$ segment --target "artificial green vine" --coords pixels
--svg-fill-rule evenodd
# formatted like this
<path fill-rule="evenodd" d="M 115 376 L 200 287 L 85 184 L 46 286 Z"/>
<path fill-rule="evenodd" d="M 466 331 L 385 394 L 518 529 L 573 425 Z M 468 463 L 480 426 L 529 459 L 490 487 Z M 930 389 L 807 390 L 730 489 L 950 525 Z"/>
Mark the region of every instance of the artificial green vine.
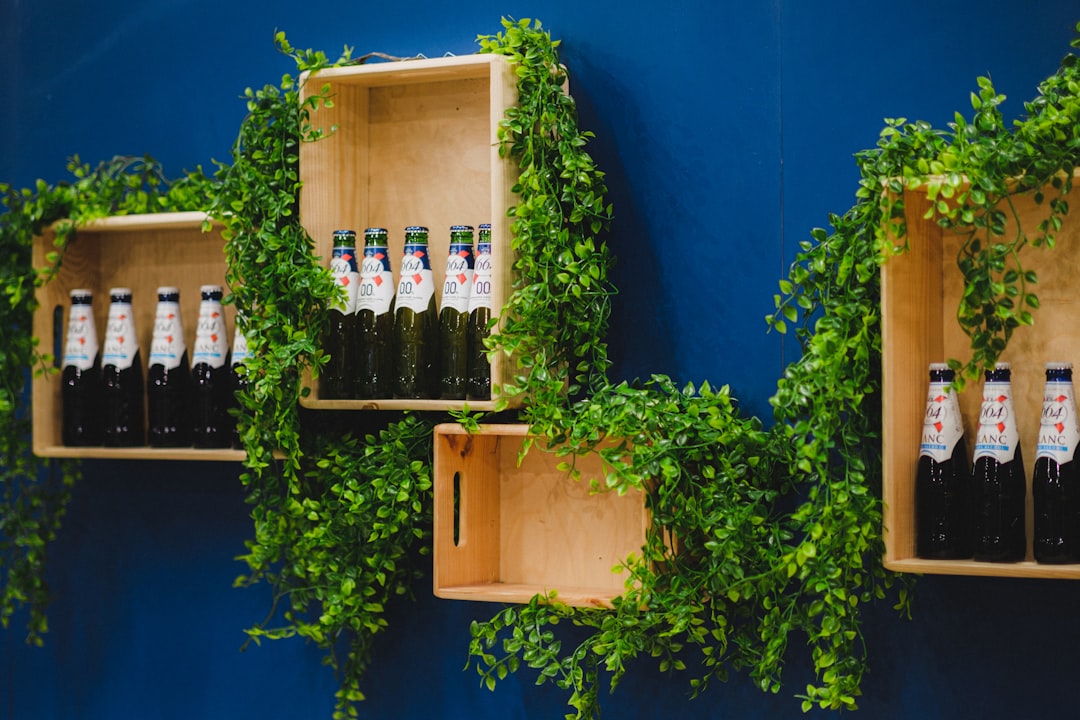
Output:
<path fill-rule="evenodd" d="M 1028 244 L 1050 246 L 1067 208 L 1064 200 L 1080 150 L 1077 119 L 1080 91 L 1076 57 L 1070 54 L 1027 109 L 1029 115 L 1009 134 L 997 109 L 1002 99 L 987 79 L 980 79 L 971 122 L 959 115 L 946 132 L 920 122 L 888 121 L 877 147 L 856 156 L 862 176 L 855 206 L 842 216 L 829 216 L 832 233 L 816 229 L 801 248 L 767 322 L 781 333 L 793 322 L 804 353 L 785 370 L 772 399 L 777 425 L 765 432 L 755 420 L 740 418 L 721 390 L 677 391 L 665 377 L 640 387 L 591 385 L 595 393 L 539 427 L 571 453 L 596 451 L 597 437 L 625 438 L 630 443 L 600 452 L 608 464 L 607 489 L 646 487 L 655 523 L 642 558 L 628 561 L 631 581 L 613 612 L 566 608 L 555 595 L 503 610 L 486 623 L 474 623 L 470 652 L 488 686 L 525 663 L 569 691 L 576 718 L 598 717 L 600 670 L 607 670 L 614 689 L 629 658 L 647 654 L 659 658 L 660 670 L 687 671 L 695 693 L 731 670 L 746 670 L 763 690 L 778 691 L 792 633 L 805 634 L 817 680 L 801 694 L 803 708 L 854 709 L 868 658 L 861 634 L 860 607 L 886 595 L 895 578 L 882 567 L 880 480 L 880 266 L 904 239 L 902 190 L 924 186 L 934 202 L 931 217 L 968 238 L 958 262 L 968 287 L 957 316 L 971 339 L 972 359 L 950 361 L 971 377 L 997 358 L 1016 327 L 1029 322 L 1039 300 L 1031 288 L 1038 279 L 1019 264 L 1019 251 Z M 1051 198 L 1037 235 L 1005 237 L 1011 195 L 1019 191 Z M 594 630 L 585 640 L 568 651 L 550 628 L 563 619 Z M 909 597 L 906 577 L 896 607 L 908 612 Z M 693 647 L 701 653 L 697 663 L 687 663 L 683 654 Z M 526 129 L 537 118 L 516 118 Z M 679 538 L 674 549 L 663 537 Z"/>
<path fill-rule="evenodd" d="M 608 366 L 606 336 L 614 290 L 607 277 L 613 260 L 599 235 L 608 228 L 612 214 L 604 178 L 585 148 L 594 134 L 578 128 L 576 103 L 565 90 L 568 74 L 557 58 L 559 42 L 529 20 L 503 20 L 504 32 L 478 38 L 481 52 L 505 55 L 517 66 L 518 105 L 508 109 L 498 131 L 500 155 L 512 157 L 521 171 L 513 190 L 520 199 L 509 211 L 515 272 L 513 290 L 504 307 L 501 330 L 493 334 L 489 345 L 519 360 L 517 369 L 501 389 L 503 399 L 525 394 L 524 419 L 542 436 L 548 423 L 558 422 L 567 403 L 602 386 Z"/>
<path fill-rule="evenodd" d="M 28 370 L 56 374 L 55 357 L 33 337 L 32 320 L 37 305 L 35 289 L 56 275 L 67 244 L 77 236 L 77 229 L 90 220 L 111 215 L 206 208 L 209 182 L 199 169 L 176 181 L 168 183 L 159 164 L 150 157 L 118 157 L 92 168 L 75 157 L 66 166 L 73 179 L 52 186 L 40 179 L 33 188 L 19 189 L 0 183 L 0 203 L 5 209 L 0 219 L 0 319 L 0 344 L 5 354 L 0 366 L 0 625 L 6 628 L 18 607 L 27 606 L 27 640 L 39 646 L 47 629 L 49 591 L 44 575 L 48 544 L 57 537 L 73 486 L 80 475 L 78 463 L 70 461 L 46 461 L 34 457 L 31 451 Z M 34 268 L 31 257 L 33 240 L 51 225 L 55 231 L 55 249 L 47 255 L 48 267 Z"/>
<path fill-rule="evenodd" d="M 695 695 L 734 672 L 746 672 L 762 690 L 779 691 L 792 637 L 805 638 L 816 681 L 800 693 L 803 707 L 855 708 L 867 662 L 859 611 L 886 594 L 895 579 L 881 565 L 879 270 L 890 254 L 903 251 L 903 189 L 926 187 L 933 219 L 966 237 L 959 263 L 968 287 L 957 316 L 971 339 L 972 358 L 950 361 L 969 377 L 991 364 L 1037 308 L 1036 277 L 1020 262 L 1026 246 L 1053 246 L 1080 153 L 1080 64 L 1069 54 L 1010 132 L 998 108 L 1003 98 L 982 78 L 970 121 L 958 115 L 947 131 L 904 120 L 888 120 L 877 147 L 857 154 L 861 178 L 854 206 L 804 242 L 767 322 L 781 333 L 792 327 L 804 351 L 778 381 L 772 426 L 741 415 L 726 387 L 679 387 L 662 375 L 641 384 L 610 383 L 605 340 L 613 288 L 607 280 L 612 261 L 602 237 L 612 217 L 603 175 L 585 150 L 592 134 L 579 130 L 557 46 L 539 22 L 504 20 L 502 33 L 478 37 L 481 51 L 507 55 L 517 66 L 519 101 L 500 125 L 500 149 L 521 168 L 511 220 L 516 280 L 490 348 L 518 362 L 502 394 L 524 400 L 520 417 L 544 443 L 559 447 L 571 475 L 577 455 L 599 451 L 608 471 L 597 491 L 644 490 L 653 521 L 640 556 L 626 559 L 627 587 L 610 610 L 568 608 L 554 594 L 500 609 L 491 620 L 473 625 L 470 658 L 489 687 L 524 664 L 565 690 L 577 718 L 599 717 L 601 682 L 616 688 L 632 658 L 655 657 L 660 671 L 686 676 Z M 34 287 L 50 275 L 30 267 L 32 237 L 58 219 L 56 265 L 77 227 L 95 216 L 163 210 L 206 209 L 224 225 L 231 296 L 254 354 L 241 400 L 240 431 L 247 454 L 243 478 L 255 524 L 239 585 L 265 582 L 276 597 L 267 620 L 248 630 L 253 641 L 300 636 L 319 644 L 342 676 L 334 717 L 355 716 L 374 636 L 385 629 L 385 606 L 408 591 L 431 534 L 431 418 L 408 414 L 347 432 L 298 409 L 302 373 L 323 363 L 319 340 L 334 287 L 298 217 L 299 143 L 319 140 L 317 109 L 334 102 L 324 89 L 301 102 L 299 81 L 286 74 L 280 85 L 247 91 L 248 112 L 228 164 L 220 165 L 212 183 L 197 172 L 169 185 L 153 160 L 118 159 L 93 169 L 73 161 L 74 183 L 3 192 L 0 338 L 7 354 L 0 370 L 0 561 L 3 625 L 25 603 L 31 640 L 45 632 L 44 550 L 57 531 L 78 466 L 63 462 L 44 475 L 30 452 L 24 368 L 54 369 L 31 335 Z M 1010 198 L 1020 191 L 1045 201 L 1047 215 L 1033 237 L 1009 229 Z M 323 53 L 295 50 L 280 33 L 275 44 L 305 72 L 351 62 L 349 48 L 333 63 Z M 555 626 L 562 621 L 587 629 L 585 640 L 565 648 Z M 463 411 L 454 417 L 473 428 L 480 416 Z M 906 611 L 909 598 L 905 584 L 896 605 Z"/>
<path fill-rule="evenodd" d="M 285 74 L 280 85 L 246 91 L 248 112 L 233 150 L 231 165 L 222 165 L 216 177 L 221 184 L 210 213 L 225 224 L 227 277 L 253 356 L 246 365 L 247 389 L 239 396 L 242 409 L 238 428 L 247 454 L 242 478 L 252 509 L 254 535 L 243 558 L 249 572 L 237 579 L 238 586 L 266 582 L 276 597 L 267 619 L 247 631 L 254 642 L 300 636 L 327 650 L 327 662 L 340 672 L 335 718 L 356 716 L 355 703 L 364 699 L 359 683 L 370 661 L 373 638 L 386 627 L 385 608 L 396 596 L 406 594 L 418 573 L 412 555 L 426 553 L 431 523 L 431 423 L 411 415 L 366 434 L 356 434 L 304 416 L 298 405 L 305 368 L 316 370 L 325 361 L 320 346 L 329 304 L 338 290 L 301 224 L 298 209 L 300 143 L 317 141 L 325 131 L 312 123 L 315 111 L 334 102 L 324 89 L 301 100 L 299 80 Z M 300 74 L 350 62 L 349 48 L 333 63 L 323 53 L 293 49 L 281 32 L 274 39 L 279 50 L 295 59 Z"/>

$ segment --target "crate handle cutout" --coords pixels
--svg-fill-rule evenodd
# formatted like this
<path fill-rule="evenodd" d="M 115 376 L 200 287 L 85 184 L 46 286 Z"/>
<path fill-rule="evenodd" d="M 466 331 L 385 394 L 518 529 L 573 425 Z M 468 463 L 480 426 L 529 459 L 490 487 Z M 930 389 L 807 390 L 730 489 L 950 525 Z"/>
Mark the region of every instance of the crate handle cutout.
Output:
<path fill-rule="evenodd" d="M 455 472 L 453 479 L 453 542 L 455 547 L 461 547 L 460 529 L 461 507 L 461 472 Z"/>

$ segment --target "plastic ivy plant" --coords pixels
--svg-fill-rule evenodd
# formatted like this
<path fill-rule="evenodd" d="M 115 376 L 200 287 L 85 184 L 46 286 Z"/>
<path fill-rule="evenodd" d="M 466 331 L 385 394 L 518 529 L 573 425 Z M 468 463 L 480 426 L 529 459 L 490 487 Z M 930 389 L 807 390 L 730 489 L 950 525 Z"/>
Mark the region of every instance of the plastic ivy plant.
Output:
<path fill-rule="evenodd" d="M 557 593 L 499 609 L 490 620 L 472 625 L 471 660 L 489 687 L 524 665 L 566 690 L 577 718 L 599 717 L 601 684 L 617 686 L 631 659 L 653 656 L 660 671 L 685 676 L 695 694 L 741 671 L 766 691 L 779 692 L 792 636 L 806 641 L 816 681 L 800 693 L 803 707 L 855 708 L 868 655 L 861 633 L 860 610 L 886 594 L 895 579 L 881 566 L 880 436 L 880 331 L 878 270 L 904 238 L 902 188 L 928 187 L 935 219 L 970 238 L 959 261 L 969 290 L 958 314 L 971 339 L 973 358 L 952 363 L 972 376 L 993 361 L 1038 305 L 1033 276 L 1019 261 L 1026 245 L 1051 245 L 1068 208 L 1065 199 L 1080 152 L 1080 67 L 1070 54 L 1011 131 L 997 109 L 1002 99 L 985 79 L 973 97 L 974 116 L 938 130 L 920 122 L 888 121 L 877 146 L 856 156 L 862 176 L 854 206 L 804 243 L 767 321 L 780 333 L 792 325 L 804 351 L 777 382 L 774 424 L 742 416 L 726 387 L 679 387 L 663 375 L 635 384 L 609 382 L 605 337 L 612 293 L 603 233 L 612 216 L 602 175 L 586 151 L 591 134 L 580 131 L 557 46 L 539 22 L 503 20 L 503 32 L 479 38 L 481 51 L 507 55 L 517 64 L 519 103 L 502 122 L 499 142 L 522 170 L 511 215 L 517 280 L 489 349 L 515 357 L 519 365 L 502 392 L 525 400 L 520 416 L 543 446 L 558 447 L 572 476 L 577 454 L 600 451 L 608 472 L 597 491 L 644 490 L 654 522 L 639 556 L 626 558 L 627 589 L 610 610 L 576 609 L 560 604 Z M 30 238 L 46 224 L 68 217 L 58 231 L 57 263 L 73 227 L 101 214 L 206 208 L 226 226 L 228 277 L 243 329 L 253 348 L 239 426 L 247 454 L 243 476 L 254 524 L 240 584 L 266 582 L 277 598 L 265 621 L 248 630 L 253 641 L 301 636 L 318 644 L 342 676 L 335 717 L 354 716 L 374 637 L 386 628 L 385 606 L 409 590 L 430 539 L 432 417 L 409 414 L 350 432 L 300 413 L 301 373 L 323 363 L 318 343 L 333 286 L 297 216 L 299 144 L 320 138 L 317 109 L 334 101 L 325 91 L 300 99 L 298 80 L 286 74 L 280 85 L 247 91 L 248 112 L 231 156 L 210 181 L 198 173 L 168 186 L 153 161 L 116 160 L 93 170 L 74 162 L 74 183 L 16 191 L 5 185 L 0 241 L 9 260 L 0 271 L 0 325 L 6 362 L 0 364 L 0 446 L 4 493 L 0 500 L 0 617 L 6 625 L 16 606 L 28 604 L 32 639 L 45 631 L 44 551 L 58 529 L 76 465 L 45 475 L 29 451 L 24 369 L 52 370 L 30 332 L 34 286 L 46 278 L 29 265 Z M 1020 190 L 1046 200 L 1047 215 L 1036 236 L 1003 236 L 1011 194 Z M 280 33 L 275 42 L 304 72 L 351 61 L 349 50 L 333 63 L 322 53 L 295 50 Z M 579 625 L 577 645 L 563 645 L 559 623 Z M 483 417 L 465 411 L 455 416 L 470 428 Z M 906 584 L 896 604 L 907 609 Z M 622 441 L 599 448 L 601 437 Z"/>
<path fill-rule="evenodd" d="M 979 79 L 970 122 L 958 113 L 947 131 L 919 122 L 888 120 L 877 147 L 857 154 L 861 177 L 856 204 L 844 214 L 829 216 L 832 233 L 819 228 L 804 242 L 767 320 L 780 333 L 792 322 L 804 353 L 784 371 L 772 400 L 776 423 L 766 431 L 755 418 L 740 418 L 724 388 L 679 389 L 660 376 L 640 387 L 591 382 L 592 395 L 557 413 L 533 409 L 533 427 L 569 454 L 596 451 L 598 437 L 625 439 L 620 446 L 599 451 L 609 467 L 605 489 L 645 488 L 654 523 L 641 558 L 629 558 L 627 591 L 611 610 L 574 609 L 559 604 L 557 593 L 499 611 L 490 621 L 473 624 L 470 654 L 488 687 L 525 664 L 567 691 L 577 719 L 599 716 L 602 670 L 614 690 L 632 657 L 655 656 L 661 670 L 686 674 L 695 694 L 733 671 L 746 671 L 763 690 L 779 691 L 790 637 L 806 637 L 816 680 L 800 694 L 803 708 L 854 709 L 868 658 L 861 632 L 860 608 L 884 596 L 896 579 L 882 567 L 880 479 L 880 264 L 903 249 L 903 188 L 923 187 L 933 201 L 931 217 L 968 238 L 958 261 L 967 288 L 957 315 L 971 342 L 972 358 L 949 361 L 970 379 L 995 361 L 1017 327 L 1030 323 L 1039 300 L 1033 290 L 1037 278 L 1021 264 L 1021 251 L 1028 245 L 1051 245 L 1069 207 L 1065 200 L 1080 153 L 1080 66 L 1070 53 L 1010 131 L 997 108 L 1003 99 L 987 79 Z M 1034 236 L 1009 228 L 1010 196 L 1028 191 L 1047 208 Z M 535 28 L 507 26 L 507 32 L 487 42 L 504 48 L 530 44 L 512 38 L 525 34 L 544 45 Z M 564 620 L 586 628 L 586 639 L 567 649 L 553 627 Z M 908 611 L 909 580 L 905 577 L 897 599 L 897 609 Z M 522 73 L 549 74 L 553 64 L 538 68 L 525 63 Z M 541 139 L 531 135 L 527 146 L 536 157 Z M 517 118 L 514 127 L 533 128 L 529 118 Z"/>
<path fill-rule="evenodd" d="M 40 179 L 33 188 L 19 189 L 0 183 L 0 256 L 5 259 L 0 268 L 0 341 L 4 358 L 0 365 L 0 625 L 6 628 L 18 607 L 26 605 L 28 641 L 40 645 L 47 626 L 48 587 L 44 575 L 48 545 L 56 536 L 80 468 L 76 462 L 37 459 L 30 450 L 29 373 L 56 373 L 55 359 L 32 335 L 32 318 L 37 305 L 34 290 L 52 277 L 62 260 L 64 249 L 84 223 L 103 216 L 204 208 L 208 205 L 208 180 L 199 169 L 174 182 L 167 182 L 159 164 L 150 157 L 117 157 L 92 168 L 75 157 L 67 164 L 72 179 L 52 185 Z M 55 249 L 48 254 L 48 267 L 34 269 L 31 258 L 33 238 L 49 226 L 55 226 Z"/>

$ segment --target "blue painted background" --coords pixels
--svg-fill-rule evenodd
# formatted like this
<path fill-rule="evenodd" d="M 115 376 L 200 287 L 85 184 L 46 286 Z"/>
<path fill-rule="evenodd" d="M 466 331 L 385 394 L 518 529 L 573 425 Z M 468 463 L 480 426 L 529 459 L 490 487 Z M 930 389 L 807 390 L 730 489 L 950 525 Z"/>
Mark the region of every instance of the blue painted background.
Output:
<path fill-rule="evenodd" d="M 117 154 L 153 154 L 171 175 L 227 156 L 244 111 L 243 88 L 274 83 L 294 66 L 272 49 L 273 30 L 284 29 L 294 45 L 337 53 L 343 45 L 400 55 L 474 52 L 476 35 L 497 32 L 500 16 L 537 17 L 560 39 L 584 125 L 598 134 L 590 149 L 607 175 L 616 217 L 610 242 L 618 260 L 611 346 L 616 378 L 668 373 L 681 381 L 729 383 L 748 411 L 765 417 L 776 380 L 797 349 L 765 329 L 763 318 L 800 240 L 853 202 L 857 175 L 852 154 L 875 143 L 884 117 L 922 118 L 941 126 L 967 106 L 977 75 L 991 75 L 1015 116 L 1067 50 L 1080 9 L 1075 0 L 873 3 L 844 0 L 732 0 L 629 3 L 610 0 L 525 2 L 291 3 L 280 0 L 33 0 L 0 0 L 0 179 L 21 186 L 66 178 L 65 158 L 76 153 L 92 164 Z M 242 628 L 261 620 L 271 602 L 265 588 L 231 589 L 250 524 L 233 464 L 89 461 L 48 570 L 55 596 L 45 648 L 24 646 L 20 626 L 0 634 L 0 718 L 311 718 L 328 719 L 336 683 L 317 650 L 294 640 L 241 650 Z M 884 602 L 866 614 L 870 667 L 858 716 L 873 718 L 1074 718 L 1080 670 L 1080 586 L 1072 582 L 932 577 L 919 581 L 914 621 L 902 620 Z M 465 664 L 469 621 L 493 615 L 494 605 L 434 600 L 427 579 L 416 586 L 416 602 L 404 601 L 390 611 L 391 628 L 379 641 L 362 715 L 369 718 L 562 718 L 565 696 L 524 671 L 489 694 Z M 800 718 L 796 694 L 810 679 L 795 637 L 786 685 L 778 696 L 763 695 L 741 676 L 690 702 L 683 679 L 662 677 L 648 661 L 638 662 L 604 709 L 608 718 Z"/>

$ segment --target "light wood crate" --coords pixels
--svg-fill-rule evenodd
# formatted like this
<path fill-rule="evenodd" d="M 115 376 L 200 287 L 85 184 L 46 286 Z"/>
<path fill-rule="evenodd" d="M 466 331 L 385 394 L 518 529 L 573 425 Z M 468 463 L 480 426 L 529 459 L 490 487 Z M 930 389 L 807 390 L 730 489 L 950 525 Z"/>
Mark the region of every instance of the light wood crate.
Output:
<path fill-rule="evenodd" d="M 556 590 L 558 602 L 580 607 L 610 607 L 613 599 L 624 592 L 626 574 L 612 569 L 632 554 L 640 556 L 649 519 L 642 491 L 590 493 L 589 478 L 603 479 L 602 463 L 596 454 L 577 458 L 582 477 L 575 481 L 557 466 L 563 459 L 534 445 L 519 466 L 518 456 L 527 432 L 527 425 L 482 425 L 479 433 L 471 434 L 455 423 L 437 425 L 434 432 L 434 594 L 440 598 L 526 604 L 536 595 Z"/>
<path fill-rule="evenodd" d="M 114 287 L 131 287 L 136 329 L 145 378 L 157 303 L 157 287 L 171 285 L 180 289 L 182 319 L 189 357 L 194 344 L 202 284 L 225 284 L 224 242 L 218 229 L 205 233 L 201 230 L 205 215 L 196 211 L 108 217 L 79 228 L 65 252 L 59 274 L 36 291 L 39 308 L 35 311 L 33 331 L 43 344 L 42 350 L 53 353 L 59 363 L 62 357 L 72 289 L 87 288 L 93 291 L 93 309 L 99 345 L 103 346 L 109 305 L 109 290 Z M 33 452 L 40 457 L 209 460 L 242 460 L 244 452 L 232 449 L 72 447 L 62 445 L 61 376 L 40 374 L 32 380 L 33 429 Z M 36 268 L 48 267 L 46 256 L 54 247 L 55 233 L 50 229 L 33 241 L 33 263 Z M 235 328 L 233 306 L 224 306 L 230 339 Z"/>
<path fill-rule="evenodd" d="M 316 256 L 329 263 L 334 229 L 355 229 L 359 246 L 366 227 L 385 227 L 389 233 L 389 253 L 396 280 L 399 271 L 406 225 L 429 227 L 429 247 L 437 299 L 441 294 L 451 225 L 491 223 L 493 263 L 492 316 L 498 315 L 512 289 L 512 262 L 507 211 L 516 201 L 512 189 L 518 175 L 514 162 L 499 155 L 498 128 L 507 108 L 517 103 L 516 74 L 507 58 L 489 53 L 465 56 L 388 62 L 329 69 L 301 77 L 304 96 L 317 93 L 328 84 L 334 106 L 312 112 L 312 125 L 334 133 L 316 142 L 302 144 L 300 151 L 300 212 L 303 225 L 316 243 Z M 371 400 L 332 400 L 319 398 L 319 380 L 307 376 L 305 383 L 313 391 L 301 403 L 313 409 L 460 409 L 465 401 L 375 399 Z M 495 394 L 512 369 L 512 363 L 499 353 L 491 363 L 493 401 L 467 401 L 470 409 L 493 410 Z"/>
<path fill-rule="evenodd" d="M 969 341 L 955 317 L 964 282 L 955 262 L 962 238 L 922 218 L 930 205 L 924 192 L 908 190 L 904 196 L 910 251 L 885 261 L 881 274 L 883 425 L 883 477 L 885 566 L 893 570 L 920 573 L 1080 579 L 1080 565 L 1044 565 L 1033 562 L 1031 547 L 1033 521 L 1031 483 L 1041 411 L 1046 361 L 1070 361 L 1080 369 L 1080 334 L 1074 328 L 1080 313 L 1080 297 L 1075 280 L 1080 261 L 1080 219 L 1069 214 L 1053 248 L 1028 248 L 1021 254 L 1024 267 L 1038 272 L 1039 283 L 1033 288 L 1040 300 L 1033 326 L 1018 328 L 1001 360 L 1011 363 L 1013 392 L 1028 485 L 1026 509 L 1027 558 L 1018 564 L 920 559 L 915 554 L 915 481 L 928 380 L 928 363 L 970 358 Z M 959 398 L 969 456 L 973 452 L 982 392 L 982 378 L 969 382 Z M 1033 229 L 1047 212 L 1028 195 L 1014 198 L 1023 227 Z M 1072 208 L 1080 207 L 1080 190 L 1074 190 L 1068 198 Z"/>

